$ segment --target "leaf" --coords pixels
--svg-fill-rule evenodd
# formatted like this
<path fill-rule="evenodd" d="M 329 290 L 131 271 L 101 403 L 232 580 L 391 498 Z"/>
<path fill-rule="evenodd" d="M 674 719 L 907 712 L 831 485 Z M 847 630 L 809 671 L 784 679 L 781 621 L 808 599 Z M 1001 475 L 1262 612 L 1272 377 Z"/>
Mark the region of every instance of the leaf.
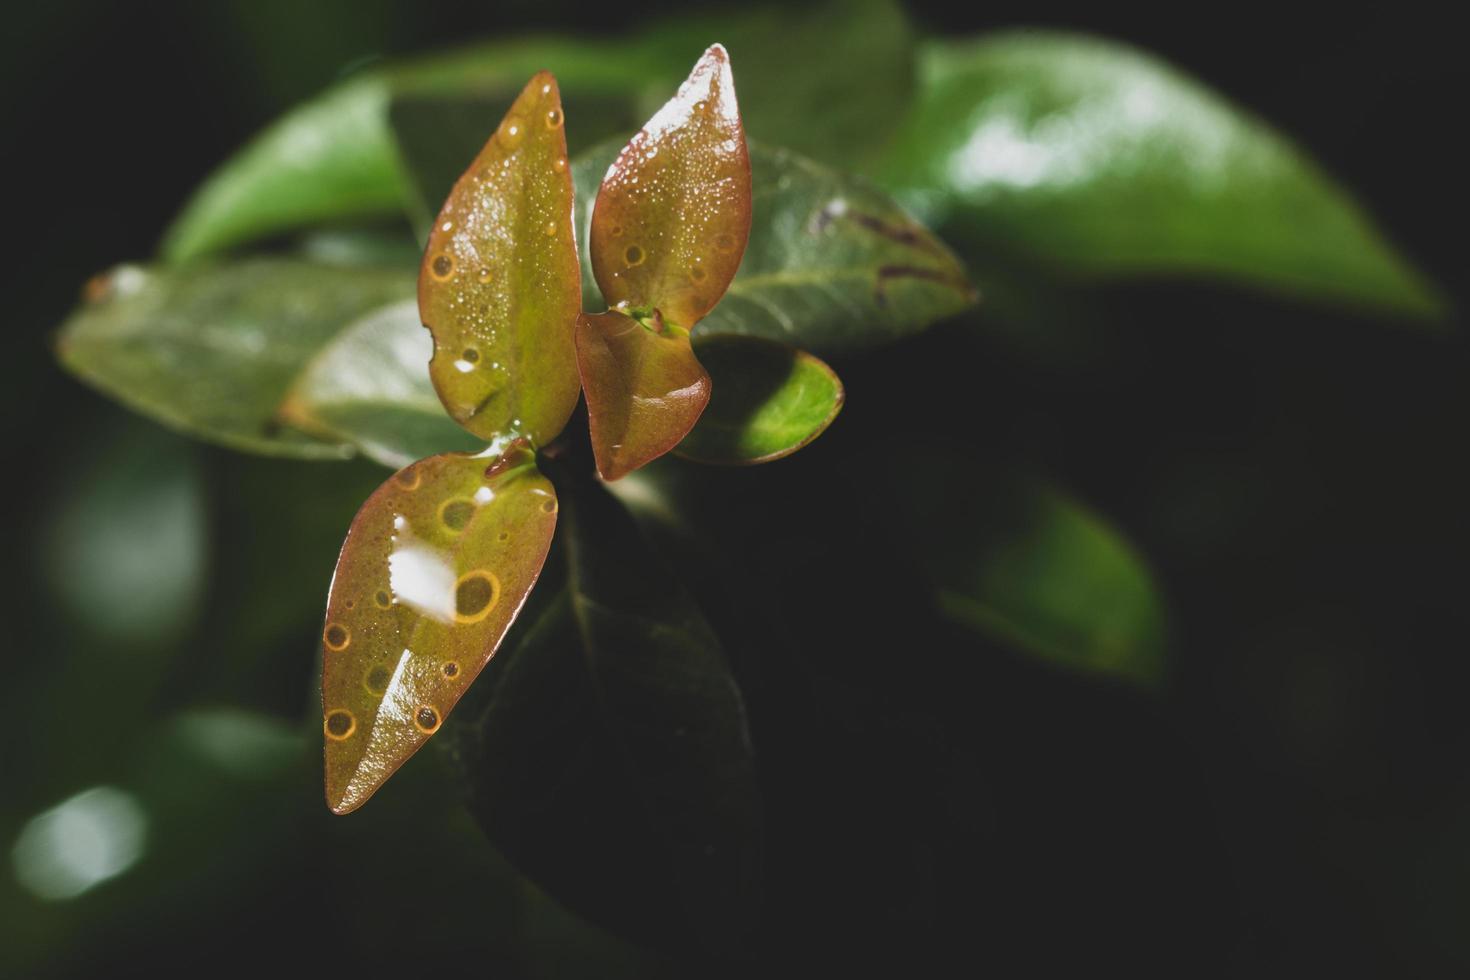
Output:
<path fill-rule="evenodd" d="M 906 213 L 888 195 L 863 179 L 843 174 L 783 149 L 751 143 L 753 217 L 749 240 L 740 268 L 721 302 L 696 326 L 695 337 L 734 334 L 761 336 L 824 354 L 866 350 L 909 336 L 974 304 L 976 296 L 962 265 L 942 242 Z M 605 143 L 573 163 L 578 200 L 577 229 L 586 242 L 591 197 L 619 148 Z M 582 249 L 584 309 L 596 309 L 599 292 L 590 270 L 589 249 Z"/>
<path fill-rule="evenodd" d="M 1431 314 L 1440 306 L 1429 285 L 1394 252 L 1346 194 L 1307 157 L 1273 129 L 1170 66 L 1128 46 L 1092 38 L 1042 32 L 1012 32 L 970 41 L 929 43 L 922 49 L 920 97 L 883 170 L 888 185 L 952 240 L 1001 255 L 1020 254 L 1065 273 L 1086 277 L 1163 273 L 1205 275 L 1327 300 L 1365 304 L 1406 313 Z"/>
<path fill-rule="evenodd" d="M 1164 618 L 1162 603 L 1147 565 L 1115 529 L 1061 492 L 1038 480 L 1010 473 L 997 473 L 956 454 L 920 451 L 893 484 L 892 498 L 898 504 L 896 530 L 930 580 L 943 614 L 1016 648 L 1067 668 L 1117 676 L 1150 687 L 1161 682 L 1164 670 Z"/>
<path fill-rule="evenodd" d="M 527 437 L 537 446 L 545 445 L 561 431 L 576 405 L 579 394 L 573 335 L 580 304 L 580 278 L 572 220 L 573 190 L 563 129 L 564 116 L 554 77 L 542 71 L 531 79 L 476 159 L 454 187 L 431 231 L 419 279 L 419 313 L 436 341 L 429 374 L 448 413 L 465 428 L 488 441 L 502 435 Z"/>
<path fill-rule="evenodd" d="M 332 583 L 323 638 L 323 698 L 327 803 L 339 815 L 357 808 L 433 734 L 492 656 L 540 573 L 556 523 L 557 499 L 551 484 L 536 470 L 533 455 L 520 443 L 496 455 L 446 454 L 418 462 L 396 473 L 369 498 L 350 527 Z"/>
<path fill-rule="evenodd" d="M 308 363 L 281 407 L 279 415 L 291 425 L 329 440 L 349 442 L 373 460 L 396 470 L 424 457 L 450 451 L 478 451 L 485 443 L 460 428 L 448 417 L 434 390 L 426 368 L 432 353 L 432 342 L 420 322 L 417 301 L 408 300 L 373 311 L 343 330 Z"/>
<path fill-rule="evenodd" d="M 470 785 L 472 811 L 498 849 L 555 899 L 588 919 L 644 941 L 716 949 L 733 949 L 750 927 L 760 863 L 761 809 L 743 703 L 719 643 L 675 576 L 649 550 L 625 511 L 600 487 L 583 478 L 557 479 L 567 509 L 569 581 L 566 592 L 554 599 L 489 672 L 493 685 L 477 689 L 478 715 L 458 714 L 447 735 Z"/>
<path fill-rule="evenodd" d="M 403 269 L 379 266 L 342 266 L 288 259 L 256 259 L 229 265 L 163 269 L 120 266 L 88 283 L 85 302 L 64 324 L 57 341 L 59 360 L 81 379 L 137 411 L 174 428 L 235 449 L 268 454 L 323 459 L 350 456 L 352 448 L 337 440 L 323 441 L 281 426 L 276 416 L 279 405 L 312 356 L 346 324 L 372 308 L 412 295 L 412 279 Z"/>
<path fill-rule="evenodd" d="M 747 464 L 767 462 L 787 456 L 810 443 L 830 425 L 842 407 L 845 392 L 838 377 L 827 364 L 803 351 L 759 338 L 728 335 L 704 338 L 695 345 L 697 358 L 710 374 L 712 393 L 708 407 L 675 451 L 679 455 L 698 462 L 722 464 Z"/>
<path fill-rule="evenodd" d="M 776 7 L 670 21 L 634 37 L 597 40 L 518 37 L 435 54 L 357 76 L 292 109 L 254 137 L 205 181 L 167 231 L 161 252 L 168 262 L 179 262 L 327 220 L 393 215 L 415 206 L 417 194 L 400 161 L 389 122 L 390 105 L 466 95 L 494 102 L 480 131 L 448 175 L 457 174 L 525 78 L 546 67 L 555 71 L 576 126 L 575 139 L 632 127 L 659 103 L 657 95 L 678 82 L 682 65 L 714 37 L 760 68 L 744 107 L 756 133 L 844 165 L 883 142 L 899 122 L 912 85 L 912 33 L 896 4 L 877 0 L 837 0 L 804 12 Z M 809 52 L 830 45 L 846 54 L 842 59 L 816 59 Z"/>
<path fill-rule="evenodd" d="M 688 331 L 662 321 L 656 312 L 647 325 L 616 310 L 601 314 L 582 314 L 578 319 L 576 338 L 579 372 L 588 407 L 589 430 L 598 472 L 605 480 L 615 480 L 671 450 L 689 432 L 710 400 L 710 377 L 692 352 Z"/>
<path fill-rule="evenodd" d="M 727 53 L 718 43 L 706 51 L 678 91 L 625 146 L 603 178 L 594 203 L 588 247 L 594 276 L 609 307 L 658 312 L 666 322 L 690 330 L 719 301 L 739 267 L 751 224 L 750 164 Z"/>

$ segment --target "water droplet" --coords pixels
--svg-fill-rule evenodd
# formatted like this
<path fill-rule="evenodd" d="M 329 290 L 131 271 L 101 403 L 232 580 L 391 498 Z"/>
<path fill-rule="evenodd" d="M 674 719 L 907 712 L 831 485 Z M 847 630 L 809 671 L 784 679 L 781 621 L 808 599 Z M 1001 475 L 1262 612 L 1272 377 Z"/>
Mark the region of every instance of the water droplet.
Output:
<path fill-rule="evenodd" d="M 701 259 L 696 257 L 689 271 L 690 277 L 697 282 L 703 281 L 707 276 L 707 271 L 701 264 Z"/>
<path fill-rule="evenodd" d="M 625 251 L 624 256 L 626 264 L 630 267 L 638 266 L 645 260 L 646 256 L 641 247 L 637 245 L 629 245 Z"/>
<path fill-rule="evenodd" d="M 418 706 L 414 716 L 414 725 L 427 734 L 431 734 L 439 727 L 440 721 L 438 713 L 434 708 L 427 706 Z"/>
<path fill-rule="evenodd" d="M 478 278 L 480 282 L 487 283 L 492 279 L 492 270 L 487 267 L 485 268 L 481 268 L 478 272 Z"/>
<path fill-rule="evenodd" d="M 453 498 L 446 501 L 440 506 L 438 514 L 441 523 L 447 528 L 456 532 L 463 530 L 473 516 L 476 508 L 474 502 L 466 498 Z"/>
<path fill-rule="evenodd" d="M 610 230 L 611 237 L 621 237 L 624 232 L 624 228 L 618 224 L 614 224 Z"/>
<path fill-rule="evenodd" d="M 491 573 L 482 569 L 476 569 L 465 574 L 457 581 L 455 589 L 456 621 L 463 623 L 473 623 L 484 619 L 495 606 L 500 593 L 500 585 L 498 579 Z"/>
<path fill-rule="evenodd" d="M 716 235 L 713 241 L 714 246 L 718 251 L 725 252 L 732 251 L 736 245 L 736 241 L 735 236 L 729 233 L 721 233 Z"/>
<path fill-rule="evenodd" d="M 392 677 L 392 671 L 385 665 L 379 664 L 374 666 L 369 670 L 364 679 L 364 687 L 367 692 L 376 696 L 380 696 L 385 693 Z"/>
<path fill-rule="evenodd" d="M 542 502 L 541 509 L 544 513 L 554 513 L 557 509 L 557 501 L 550 498 Z"/>
<path fill-rule="evenodd" d="M 440 229 L 443 232 L 447 233 L 453 230 L 454 224 L 452 220 L 446 220 L 441 224 Z"/>
<path fill-rule="evenodd" d="M 326 737 L 334 741 L 342 741 L 349 737 L 355 732 L 356 726 L 355 718 L 351 712 L 345 709 L 334 709 L 327 714 L 324 720 L 324 732 Z"/>
<path fill-rule="evenodd" d="M 462 359 L 472 364 L 478 362 L 480 357 L 479 352 L 474 348 L 466 348 L 461 355 Z"/>
<path fill-rule="evenodd" d="M 380 608 L 385 609 L 390 608 L 392 604 L 392 596 L 387 590 L 380 590 L 375 593 L 374 600 L 375 604 Z"/>
<path fill-rule="evenodd" d="M 449 661 L 443 665 L 442 670 L 445 677 L 450 678 L 456 677 L 459 673 L 460 667 L 458 663 L 454 661 Z"/>
<path fill-rule="evenodd" d="M 563 119 L 562 112 L 558 109 L 554 108 L 547 111 L 545 119 L 548 128 L 555 129 L 562 125 Z"/>
<path fill-rule="evenodd" d="M 693 109 L 696 113 L 703 114 L 707 112 L 709 107 L 707 100 L 698 100 L 693 104 Z"/>
<path fill-rule="evenodd" d="M 510 535 L 508 531 L 501 531 L 498 536 L 498 540 L 502 542 L 507 541 Z"/>
<path fill-rule="evenodd" d="M 547 222 L 544 229 L 546 236 L 555 236 L 557 232 L 557 226 L 555 222 Z"/>
<path fill-rule="evenodd" d="M 328 649 L 334 652 L 338 652 L 346 648 L 350 643 L 350 632 L 347 627 L 339 623 L 330 623 L 325 629 L 323 635 L 324 642 Z"/>
<path fill-rule="evenodd" d="M 565 171 L 567 167 L 567 162 L 565 158 L 558 157 L 553 163 L 553 168 L 556 172 L 560 173 Z"/>
<path fill-rule="evenodd" d="M 395 479 L 399 486 L 406 490 L 413 490 L 417 489 L 421 482 L 421 476 L 417 470 L 411 467 L 402 470 L 395 474 Z"/>
<path fill-rule="evenodd" d="M 503 121 L 498 133 L 501 142 L 507 149 L 514 149 L 524 140 L 525 132 L 525 126 L 520 118 L 513 116 L 508 116 Z"/>
<path fill-rule="evenodd" d="M 434 278 L 440 281 L 445 281 L 452 276 L 454 269 L 454 259 L 447 253 L 440 253 L 431 260 L 430 271 Z"/>

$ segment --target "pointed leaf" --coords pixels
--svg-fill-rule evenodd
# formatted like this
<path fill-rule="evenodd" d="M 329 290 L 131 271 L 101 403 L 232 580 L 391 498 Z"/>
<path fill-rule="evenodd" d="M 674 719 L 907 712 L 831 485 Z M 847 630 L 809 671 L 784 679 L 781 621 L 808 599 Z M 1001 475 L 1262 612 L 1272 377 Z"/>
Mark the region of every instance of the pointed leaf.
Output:
<path fill-rule="evenodd" d="M 591 480 L 557 477 L 566 510 L 569 586 L 507 647 L 470 697 L 480 709 L 472 714 L 467 703 L 446 727 L 446 736 L 469 784 L 471 808 L 495 845 L 552 896 L 582 916 L 647 942 L 708 949 L 732 947 L 750 926 L 760 865 L 761 813 L 754 761 L 742 699 L 718 639 L 674 573 L 656 557 L 625 511 Z"/>
<path fill-rule="evenodd" d="M 276 412 L 310 358 L 343 327 L 367 311 L 412 294 L 412 277 L 400 268 L 378 266 L 349 267 L 287 259 L 258 259 L 224 266 L 193 266 L 174 270 L 121 266 L 87 284 L 86 300 L 62 328 L 56 344 L 61 362 L 85 381 L 141 413 L 180 430 L 237 449 L 268 454 L 314 458 L 345 458 L 352 448 L 338 439 L 319 440 L 281 425 Z"/>
<path fill-rule="evenodd" d="M 426 370 L 434 346 L 420 323 L 417 301 L 408 300 L 374 311 L 347 327 L 308 363 L 281 407 L 279 416 L 297 429 L 329 439 L 349 442 L 370 458 L 395 470 L 421 458 L 449 451 L 479 451 L 485 443 L 457 426 L 445 413 Z"/>
<path fill-rule="evenodd" d="M 591 263 L 599 288 L 610 306 L 645 310 L 658 309 L 666 321 L 689 330 L 720 300 L 740 264 L 751 224 L 751 188 L 750 165 L 727 54 L 722 46 L 714 44 L 705 53 L 678 92 L 624 148 L 603 179 L 594 204 L 590 236 Z"/>
<path fill-rule="evenodd" d="M 690 433 L 677 445 L 676 454 L 695 461 L 725 465 L 763 463 L 787 456 L 811 442 L 831 424 L 842 407 L 845 392 L 839 378 L 826 363 L 803 351 L 760 338 L 725 335 L 696 340 L 694 350 L 711 377 L 712 395 L 708 406 Z"/>
<path fill-rule="evenodd" d="M 695 328 L 696 337 L 733 334 L 762 336 L 822 353 L 869 349 L 910 335 L 974 305 L 976 294 L 961 263 L 940 240 L 870 182 L 829 168 L 788 151 L 752 142 L 750 148 L 755 205 L 748 246 L 739 270 L 720 303 Z M 573 168 L 578 191 L 578 231 L 587 241 L 591 197 L 619 148 L 605 143 L 576 161 Z M 599 308 L 589 249 L 582 249 L 584 309 Z"/>
<path fill-rule="evenodd" d="M 367 500 L 347 534 L 332 584 L 323 636 L 323 698 L 327 803 L 338 814 L 356 809 L 433 734 L 493 654 L 541 571 L 556 523 L 557 496 L 522 443 L 498 455 L 441 454 L 398 471 Z"/>
<path fill-rule="evenodd" d="M 533 77 L 468 170 L 456 184 L 431 230 L 419 281 L 419 314 L 436 341 L 429 374 L 451 418 L 487 441 L 502 435 L 524 436 L 544 446 L 562 430 L 578 399 L 573 327 L 581 306 L 580 278 L 572 220 L 572 185 L 563 130 L 564 117 L 554 77 L 544 72 Z"/>
<path fill-rule="evenodd" d="M 935 42 L 921 51 L 921 95 L 884 171 L 888 183 L 951 239 L 1006 256 L 1021 255 L 1071 274 L 1096 277 L 1149 273 L 1207 275 L 1324 299 L 1369 304 L 1409 313 L 1434 313 L 1439 303 L 1424 280 L 1392 250 L 1343 190 L 1279 133 L 1184 74 L 1141 51 L 1099 39 L 1041 32 L 1014 32 L 958 43 Z"/>
<path fill-rule="evenodd" d="M 655 313 L 648 326 L 616 310 L 601 314 L 583 314 L 578 318 L 577 339 L 578 365 L 587 402 L 591 439 L 598 470 L 604 479 L 614 480 L 671 450 L 689 432 L 710 400 L 710 378 L 693 353 L 687 331 L 660 321 Z"/>

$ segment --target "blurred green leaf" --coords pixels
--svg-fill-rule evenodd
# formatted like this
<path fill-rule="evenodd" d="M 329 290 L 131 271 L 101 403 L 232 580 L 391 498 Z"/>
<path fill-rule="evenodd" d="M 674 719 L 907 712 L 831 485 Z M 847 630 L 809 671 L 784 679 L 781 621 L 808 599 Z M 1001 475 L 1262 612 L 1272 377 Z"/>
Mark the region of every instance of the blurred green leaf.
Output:
<path fill-rule="evenodd" d="M 842 384 L 830 367 L 808 353 L 762 338 L 727 335 L 708 337 L 695 345 L 695 354 L 712 379 L 712 398 L 695 426 L 674 451 L 680 456 L 700 462 L 722 464 L 761 463 L 781 458 L 807 445 L 829 426 L 840 410 L 845 396 Z"/>
<path fill-rule="evenodd" d="M 555 72 L 567 110 L 569 138 L 586 143 L 620 129 L 633 127 L 666 99 L 696 56 L 713 41 L 723 41 L 732 52 L 747 131 L 844 165 L 877 148 L 898 123 L 912 83 L 912 37 L 898 6 L 884 0 L 835 0 L 805 12 L 778 8 L 700 15 L 663 24 L 627 38 L 589 40 L 534 36 L 498 41 L 427 57 L 360 75 L 297 107 L 258 134 L 204 182 L 166 233 L 161 253 L 167 261 L 178 262 L 326 220 L 414 212 L 422 217 L 436 212 L 447 183 L 467 166 L 525 80 L 542 68 Z M 470 124 L 430 158 L 407 152 L 421 179 L 417 189 L 401 165 L 390 128 L 390 108 L 400 131 L 423 124 Z M 810 52 L 831 46 L 844 52 L 840 59 L 814 59 Z"/>
<path fill-rule="evenodd" d="M 459 711 L 449 718 L 439 743 L 456 754 L 470 784 L 471 806 L 492 842 L 545 891 L 578 914 L 628 936 L 709 949 L 731 949 L 750 926 L 760 846 L 760 813 L 754 767 L 742 701 L 717 640 L 676 579 L 648 550 L 627 513 L 600 486 L 580 477 L 559 479 L 570 571 L 565 591 L 545 581 L 532 600 L 541 606 L 515 645 L 500 652 Z"/>
<path fill-rule="evenodd" d="M 122 266 L 88 284 L 88 299 L 65 323 L 56 342 L 61 363 L 88 383 L 139 412 L 182 431 L 240 450 L 317 459 L 347 457 L 352 448 L 337 440 L 322 441 L 280 425 L 278 407 L 311 357 L 346 325 L 368 310 L 414 294 L 413 268 L 373 266 L 348 267 L 285 259 L 256 259 L 228 265 L 161 269 Z"/>
<path fill-rule="evenodd" d="M 369 313 L 334 337 L 307 365 L 281 407 L 282 417 L 298 428 L 354 444 L 369 458 L 395 470 L 421 458 L 449 451 L 477 451 L 485 445 L 448 417 L 430 381 L 427 364 L 433 350 L 433 341 L 420 322 L 417 302 L 406 300 Z"/>
<path fill-rule="evenodd" d="M 1164 618 L 1162 602 L 1147 565 L 1115 529 L 1066 495 L 1040 481 L 990 469 L 963 456 L 939 451 L 920 451 L 892 486 L 899 536 L 930 580 L 941 612 L 1007 644 L 1068 668 L 1114 675 L 1149 686 L 1159 684 L 1164 674 Z"/>
<path fill-rule="evenodd" d="M 1349 197 L 1308 158 L 1269 126 L 1153 56 L 1118 43 L 1066 34 L 1014 32 L 961 42 L 931 42 L 920 50 L 920 96 L 883 170 L 888 187 L 953 241 L 1004 256 L 1021 253 L 1065 273 L 1093 277 L 1146 273 L 1206 275 L 1332 301 L 1359 303 L 1412 314 L 1433 314 L 1440 306 L 1429 285 L 1393 251 Z"/>
<path fill-rule="evenodd" d="M 943 244 L 868 181 L 835 171 L 786 150 L 750 143 L 754 208 L 749 241 L 740 269 L 722 301 L 694 328 L 695 339 L 723 334 L 760 336 L 820 352 L 863 350 L 910 335 L 973 304 L 976 298 L 962 265 Z M 622 147 L 620 139 L 591 151 L 572 165 L 578 194 L 576 223 L 580 242 L 586 243 L 592 203 L 605 171 Z M 582 247 L 584 309 L 602 309 L 601 294 L 592 275 L 588 248 Z"/>

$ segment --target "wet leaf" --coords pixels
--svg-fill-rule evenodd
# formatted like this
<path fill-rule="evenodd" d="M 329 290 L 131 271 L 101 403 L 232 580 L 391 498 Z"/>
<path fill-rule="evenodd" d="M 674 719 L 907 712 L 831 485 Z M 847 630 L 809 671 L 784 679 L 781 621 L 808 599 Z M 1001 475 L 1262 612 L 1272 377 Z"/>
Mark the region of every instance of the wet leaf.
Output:
<path fill-rule="evenodd" d="M 579 371 L 588 407 L 589 430 L 598 471 L 604 479 L 615 480 L 672 449 L 689 432 L 710 400 L 710 378 L 693 353 L 687 331 L 662 321 L 656 314 L 646 324 L 614 310 L 603 314 L 582 314 L 578 320 L 576 339 Z"/>
<path fill-rule="evenodd" d="M 1156 273 L 1203 275 L 1334 301 L 1366 304 L 1407 313 L 1432 314 L 1439 305 L 1429 285 L 1395 253 L 1347 194 L 1299 150 L 1269 126 L 1158 59 L 1121 44 L 1081 36 L 1019 31 L 965 42 L 933 42 L 921 51 L 921 94 L 884 170 L 886 182 L 950 239 L 1003 255 L 1024 255 L 1064 273 L 1090 277 Z"/>
<path fill-rule="evenodd" d="M 748 246 L 739 270 L 719 304 L 698 324 L 694 335 L 740 334 L 766 337 L 822 353 L 865 350 L 908 336 L 970 307 L 977 299 L 963 267 L 946 246 L 873 184 L 783 150 L 752 142 L 753 217 Z M 605 143 L 578 160 L 573 167 L 578 193 L 577 229 L 586 242 L 591 198 L 620 147 Z M 590 249 L 582 249 L 584 309 L 598 308 L 599 292 L 591 271 Z"/>
<path fill-rule="evenodd" d="M 327 804 L 341 814 L 357 808 L 433 734 L 492 656 L 540 573 L 556 523 L 557 499 L 551 484 L 536 470 L 533 455 L 519 443 L 496 455 L 447 454 L 420 461 L 391 476 L 366 502 L 348 532 L 332 583 L 323 635 L 323 698 Z"/>
<path fill-rule="evenodd" d="M 722 464 L 762 463 L 787 456 L 811 442 L 831 424 L 842 407 L 845 392 L 839 378 L 826 363 L 803 351 L 760 338 L 729 335 L 704 338 L 695 344 L 695 353 L 710 375 L 712 390 L 709 406 L 675 451 L 681 456 L 700 462 Z"/>
<path fill-rule="evenodd" d="M 308 361 L 346 325 L 370 309 L 413 295 L 411 273 L 395 267 L 334 265 L 285 259 L 258 259 L 228 265 L 162 269 L 121 266 L 87 284 L 87 299 L 62 327 L 56 344 L 62 364 L 85 381 L 142 414 L 200 438 L 245 451 L 308 458 L 345 458 L 352 448 L 341 441 L 316 439 L 282 425 L 276 411 Z"/>
<path fill-rule="evenodd" d="M 1067 668 L 1112 675 L 1145 685 L 1159 684 L 1164 674 L 1164 618 L 1162 602 L 1147 565 L 1120 533 L 1100 517 L 1043 481 L 991 469 L 958 454 L 941 451 L 917 452 L 893 488 L 901 537 L 931 581 L 941 613 L 1011 646 Z"/>
<path fill-rule="evenodd" d="M 715 38 L 760 69 L 745 100 L 746 117 L 755 133 L 845 166 L 884 142 L 900 119 L 912 85 L 912 33 L 897 5 L 879 0 L 839 0 L 804 11 L 773 7 L 670 21 L 632 37 L 595 40 L 519 37 L 439 53 L 359 75 L 294 108 L 251 139 L 204 182 L 169 229 L 162 248 L 165 260 L 179 262 L 327 220 L 399 214 L 416 206 L 417 192 L 399 159 L 389 121 L 390 105 L 472 96 L 492 103 L 478 132 L 448 176 L 454 176 L 471 157 L 526 77 L 543 68 L 555 71 L 576 125 L 573 138 L 593 138 L 616 131 L 599 126 L 634 126 L 659 104 L 690 58 Z M 846 53 L 842 59 L 813 59 L 809 52 L 827 47 Z"/>
<path fill-rule="evenodd" d="M 281 407 L 280 416 L 294 427 L 327 440 L 351 443 L 370 458 L 395 470 L 421 458 L 449 451 L 473 451 L 483 448 L 484 442 L 460 428 L 448 417 L 430 381 L 427 368 L 434 344 L 420 322 L 417 301 L 409 300 L 375 310 L 343 330 L 308 363 Z"/>
<path fill-rule="evenodd" d="M 717 639 L 674 575 L 651 553 L 625 511 L 600 487 L 582 478 L 557 479 L 567 512 L 569 583 L 486 674 L 491 684 L 476 690 L 477 715 L 459 712 L 445 733 L 470 785 L 472 810 L 496 846 L 552 897 L 588 919 L 644 941 L 717 949 L 733 948 L 750 927 L 761 849 L 760 804 L 742 700 Z"/>
<path fill-rule="evenodd" d="M 666 103 L 622 150 L 602 179 L 593 207 L 588 249 L 595 279 L 609 307 L 660 311 L 665 321 L 689 330 L 718 302 L 734 276 L 746 246 L 751 220 L 750 164 L 727 53 L 718 43 L 705 52 L 673 99 Z"/>
<path fill-rule="evenodd" d="M 579 399 L 573 327 L 581 306 L 579 269 L 572 220 L 572 183 L 563 129 L 565 120 L 554 77 L 544 72 L 533 77 L 450 194 L 431 231 L 419 279 L 419 315 L 434 336 L 435 352 L 428 371 L 446 409 L 458 423 L 488 441 L 500 436 L 524 436 L 540 447 L 560 433 Z"/>

